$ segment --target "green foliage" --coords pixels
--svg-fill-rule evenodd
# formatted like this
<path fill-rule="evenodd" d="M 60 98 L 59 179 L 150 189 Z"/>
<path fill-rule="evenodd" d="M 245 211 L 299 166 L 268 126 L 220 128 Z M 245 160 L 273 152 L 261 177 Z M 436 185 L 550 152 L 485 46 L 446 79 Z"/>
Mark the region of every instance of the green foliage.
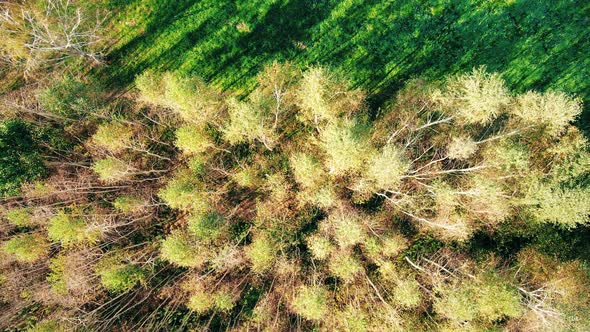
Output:
<path fill-rule="evenodd" d="M 420 284 L 416 281 L 414 277 L 410 276 L 405 277 L 396 280 L 394 290 L 393 299 L 403 307 L 406 308 L 413 308 L 419 305 L 422 300 L 422 294 L 420 290 Z"/>
<path fill-rule="evenodd" d="M 37 323 L 32 327 L 28 329 L 27 328 L 27 332 L 63 332 L 67 331 L 66 325 L 56 320 L 48 319 L 42 321 Z"/>
<path fill-rule="evenodd" d="M 147 71 L 137 77 L 135 83 L 140 92 L 143 99 L 148 102 L 157 105 L 170 108 L 176 111 L 185 121 L 199 125 L 203 124 L 214 119 L 219 111 L 222 104 L 221 97 L 221 93 L 213 87 L 207 85 L 201 80 L 195 77 L 184 77 L 169 72 L 163 73 L 156 73 L 151 71 Z"/>
<path fill-rule="evenodd" d="M 328 258 L 333 250 L 334 249 L 332 244 L 328 239 L 324 237 L 320 234 L 314 234 L 307 238 L 307 245 L 312 255 L 315 259 L 322 260 Z"/>
<path fill-rule="evenodd" d="M 102 230 L 92 225 L 87 224 L 82 218 L 60 211 L 59 213 L 50 219 L 47 229 L 49 239 L 53 241 L 60 241 L 62 245 L 66 247 L 87 244 L 93 244 L 99 241 L 102 236 Z"/>
<path fill-rule="evenodd" d="M 213 144 L 210 139 L 207 135 L 200 127 L 192 125 L 185 125 L 177 129 L 176 134 L 176 140 L 175 144 L 179 149 L 188 154 L 199 154 L 205 152 L 209 148 L 213 146 Z"/>
<path fill-rule="evenodd" d="M 71 76 L 67 75 L 62 79 L 56 82 L 40 92 L 38 96 L 38 100 L 42 108 L 50 112 L 67 120 L 73 120 L 88 116 L 97 111 L 102 107 L 95 84 L 89 84 Z"/>
<path fill-rule="evenodd" d="M 333 73 L 329 73 L 326 69 L 319 67 L 309 69 L 305 72 L 302 79 L 297 93 L 302 111 L 300 116 L 302 121 L 317 125 L 322 122 L 327 121 L 332 122 L 344 115 L 354 113 L 362 108 L 364 100 L 364 95 L 362 91 L 349 89 L 350 83 L 337 77 Z"/>
<path fill-rule="evenodd" d="M 233 297 L 231 293 L 224 291 L 218 291 L 213 297 L 215 308 L 220 311 L 225 312 L 229 311 L 230 310 L 235 306 L 235 302 Z"/>
<path fill-rule="evenodd" d="M 345 327 L 345 331 L 350 332 L 359 332 L 368 331 L 368 327 L 369 323 L 368 324 L 366 314 L 362 309 L 358 309 L 351 307 L 353 306 L 348 306 L 343 312 L 339 313 L 342 324 Z"/>
<path fill-rule="evenodd" d="M 26 227 L 32 225 L 30 220 L 32 216 L 32 212 L 30 208 L 22 207 L 24 208 L 14 208 L 6 211 L 5 217 L 8 221 L 16 226 L 21 227 Z"/>
<path fill-rule="evenodd" d="M 111 292 L 120 293 L 128 291 L 139 283 L 144 283 L 146 275 L 144 269 L 131 263 L 125 262 L 125 258 L 122 253 L 112 252 L 107 256 L 103 256 L 97 266 L 96 271 L 97 275 L 100 276 L 102 285 Z"/>
<path fill-rule="evenodd" d="M 181 170 L 169 181 L 165 187 L 160 190 L 159 195 L 170 207 L 180 209 L 186 211 L 193 211 L 197 213 L 206 211 L 209 205 L 207 198 L 204 192 L 204 185 L 188 170 Z"/>
<path fill-rule="evenodd" d="M 328 157 L 327 166 L 331 174 L 342 175 L 351 172 L 357 172 L 361 170 L 368 155 L 370 148 L 366 136 L 368 128 L 356 120 L 341 120 L 330 124 L 321 131 L 321 145 Z"/>
<path fill-rule="evenodd" d="M 488 74 L 483 67 L 478 69 L 474 69 L 470 75 L 460 75 L 450 79 L 446 86 L 444 91 L 436 93 L 435 98 L 441 105 L 444 110 L 451 110 L 451 112 L 455 112 L 460 121 L 470 124 L 485 124 L 497 117 L 503 112 L 503 108 L 510 102 L 510 95 L 502 79 L 496 74 Z"/>
<path fill-rule="evenodd" d="M 255 272 L 262 273 L 271 268 L 273 263 L 275 259 L 277 249 L 272 239 L 267 236 L 257 236 L 253 241 L 245 250 L 246 255 L 252 264 L 252 270 Z"/>
<path fill-rule="evenodd" d="M 362 265 L 353 257 L 345 253 L 342 253 L 330 258 L 329 265 L 330 272 L 335 276 L 339 278 L 348 283 L 353 281 L 355 278 L 363 269 Z"/>
<path fill-rule="evenodd" d="M 37 261 L 48 254 L 49 245 L 43 236 L 37 233 L 38 234 L 24 234 L 16 236 L 3 243 L 4 252 L 15 255 L 16 259 L 19 261 L 31 263 Z"/>
<path fill-rule="evenodd" d="M 352 213 L 348 213 L 344 211 L 340 211 L 335 214 L 332 214 L 329 221 L 334 224 L 334 236 L 338 244 L 342 248 L 347 248 L 362 242 L 365 238 L 365 232 L 360 222 L 360 218 Z"/>
<path fill-rule="evenodd" d="M 277 138 L 272 124 L 268 123 L 271 121 L 265 121 L 268 115 L 263 105 L 256 104 L 260 100 L 244 101 L 240 101 L 233 99 L 228 102 L 229 106 L 228 110 L 229 120 L 223 129 L 224 137 L 229 143 L 234 144 L 245 142 L 250 142 L 259 141 L 268 148 L 272 148 Z"/>
<path fill-rule="evenodd" d="M 13 196 L 19 194 L 21 185 L 25 182 L 32 181 L 45 175 L 46 171 L 40 149 L 28 124 L 18 120 L 8 120 L 0 122 L 0 196 Z"/>
<path fill-rule="evenodd" d="M 65 277 L 67 260 L 67 256 L 63 255 L 59 255 L 51 259 L 49 262 L 50 273 L 48 274 L 47 279 L 50 284 L 52 290 L 59 294 L 66 294 L 68 290 L 68 286 Z"/>
<path fill-rule="evenodd" d="M 133 128 L 125 124 L 116 122 L 107 123 L 101 124 L 92 138 L 93 143 L 112 152 L 119 152 L 131 146 L 134 133 Z"/>
<path fill-rule="evenodd" d="M 504 318 L 519 317 L 523 312 L 523 308 L 520 302 L 520 296 L 516 289 L 508 284 L 497 275 L 493 273 L 484 273 L 475 280 L 463 280 L 449 286 L 438 287 L 437 292 L 441 295 L 434 301 L 434 310 L 439 314 L 456 323 L 478 319 L 485 321 L 492 322 Z"/>
<path fill-rule="evenodd" d="M 160 250 L 162 258 L 182 267 L 197 267 L 204 263 L 204 248 L 199 248 L 194 240 L 187 234 L 179 232 L 174 232 L 166 237 L 162 242 Z"/>
<path fill-rule="evenodd" d="M 190 217 L 188 224 L 188 230 L 198 238 L 201 240 L 209 240 L 213 241 L 223 235 L 224 231 L 225 220 L 220 214 L 215 212 L 203 214 L 198 214 Z"/>
<path fill-rule="evenodd" d="M 297 291 L 297 293 L 292 303 L 293 308 L 296 313 L 307 319 L 314 320 L 319 320 L 326 314 L 328 309 L 327 298 L 327 291 L 319 286 L 301 286 Z"/>
<path fill-rule="evenodd" d="M 533 194 L 533 198 L 538 205 L 531 211 L 535 219 L 541 222 L 545 222 L 556 223 L 565 227 L 572 228 L 579 224 L 587 224 L 590 220 L 590 189 L 586 188 L 562 189 L 564 188 L 553 188 L 541 185 L 535 188 Z"/>
<path fill-rule="evenodd" d="M 410 166 L 401 149 L 394 146 L 389 145 L 384 147 L 383 147 L 379 153 L 372 156 L 368 161 L 367 176 L 368 179 L 373 182 L 376 189 L 396 190 L 401 181 L 401 177 L 409 170 Z"/>
<path fill-rule="evenodd" d="M 512 109 L 515 115 L 521 119 L 525 124 L 542 128 L 546 130 L 549 135 L 555 136 L 561 133 L 567 125 L 574 121 L 581 112 L 582 108 L 581 101 L 570 97 L 563 93 L 559 92 L 548 92 L 543 94 L 535 92 L 528 92 L 518 96 L 516 100 L 517 106 Z"/>
<path fill-rule="evenodd" d="M 215 300 L 212 295 L 201 291 L 192 294 L 190 297 L 187 305 L 189 309 L 197 313 L 201 314 L 205 313 L 212 308 L 215 304 Z"/>
<path fill-rule="evenodd" d="M 305 188 L 317 188 L 324 180 L 326 175 L 319 160 L 308 154 L 302 153 L 297 153 L 290 157 L 290 165 L 296 180 L 299 184 Z"/>
<path fill-rule="evenodd" d="M 134 149 L 116 159 L 133 135 L 111 123 L 98 129 L 93 146 L 78 146 L 72 159 L 96 158 L 96 153 L 110 152 L 111 157 L 97 161 L 93 168 L 104 182 L 115 182 L 159 169 L 163 177 L 140 179 L 119 185 L 97 186 L 85 172 L 76 172 L 77 163 L 68 163 L 47 182 L 45 196 L 37 197 L 33 186 L 24 186 L 23 204 L 44 207 L 35 211 L 35 225 L 45 229 L 43 213 L 68 202 L 91 207 L 82 213 L 62 213 L 48 222 L 48 237 L 63 244 L 50 264 L 50 282 L 58 294 L 48 295 L 65 307 L 82 308 L 100 306 L 95 312 L 100 322 L 113 326 L 129 317 L 132 324 L 138 323 L 134 311 L 113 319 L 108 303 L 128 297 L 117 297 L 149 279 L 156 288 L 146 290 L 164 301 L 140 326 L 156 330 L 172 325 L 186 329 L 237 329 L 404 330 L 447 329 L 519 329 L 535 313 L 533 295 L 550 286 L 550 307 L 574 322 L 584 317 L 575 308 L 587 308 L 590 303 L 571 294 L 572 278 L 565 283 L 530 272 L 523 278 L 506 257 L 496 258 L 502 264 L 482 266 L 471 261 L 462 242 L 475 234 L 489 236 L 492 247 L 499 227 L 529 226 L 532 219 L 569 226 L 587 223 L 586 201 L 587 143 L 569 124 L 580 107 L 575 99 L 547 92 L 528 98 L 511 94 L 498 74 L 488 74 L 481 69 L 455 76 L 446 83 L 415 83 L 390 104 L 384 105 L 372 94 L 371 109 L 365 109 L 364 93 L 329 71 L 317 68 L 301 73 L 294 66 L 275 63 L 263 69 L 253 90 L 243 85 L 223 95 L 200 79 L 170 73 L 141 75 L 136 81 L 143 100 L 156 106 L 171 108 L 174 112 L 143 105 L 117 105 L 117 112 L 147 131 L 141 135 L 152 151 L 162 150 L 171 158 L 155 158 L 151 153 Z M 345 19 L 349 8 L 364 7 L 355 2 L 333 3 L 326 17 Z M 95 297 L 74 291 L 76 283 L 95 290 L 83 280 L 99 280 L 107 291 Z M 256 43 L 249 36 L 260 33 L 260 25 L 249 30 L 230 22 L 225 29 L 237 31 L 248 45 Z M 382 8 L 378 1 L 370 12 L 362 13 L 368 27 L 357 34 L 370 34 Z M 218 85 L 226 84 L 224 75 L 212 72 L 202 76 Z M 435 6 L 424 14 L 444 19 L 451 14 Z M 217 21 L 205 21 L 192 32 L 189 42 Z M 385 79 L 374 84 L 371 91 L 396 89 Z M 404 60 L 382 72 L 394 76 L 403 71 Z M 138 248 L 138 255 L 117 255 L 117 247 Z M 430 258 L 428 252 L 445 245 L 448 254 Z M 297 3 L 287 2 L 267 13 L 269 17 Z M 157 20 L 144 27 L 145 36 L 154 36 Z M 181 312 L 175 307 L 188 299 L 187 307 L 199 315 Z M 89 223 L 94 214 L 107 218 L 106 224 Z M 68 128 L 77 139 L 88 127 Z M 185 18 L 177 13 L 168 23 L 175 27 Z M 37 293 L 17 290 L 23 299 L 35 298 Z M 554 115 L 531 117 L 525 108 Z M 108 241 L 98 244 L 103 233 L 96 229 L 109 229 Z M 171 143 L 176 129 L 176 144 L 186 155 L 179 155 Z M 569 265 L 561 270 L 583 280 Z M 254 5 L 237 2 L 235 12 Z M 72 245 L 93 243 L 82 250 L 72 250 Z M 119 195 L 132 192 L 141 193 L 142 199 Z M 287 40 L 303 50 L 305 46 L 287 36 Z M 130 308 L 147 308 L 141 299 Z M 251 320 L 253 309 L 266 314 Z M 167 170 L 180 170 L 167 179 Z M 163 205 L 152 195 L 157 189 Z M 411 54 L 407 59 L 420 59 L 421 54 Z M 169 47 L 171 53 L 185 42 Z M 363 49 L 356 58 L 368 57 Z"/>

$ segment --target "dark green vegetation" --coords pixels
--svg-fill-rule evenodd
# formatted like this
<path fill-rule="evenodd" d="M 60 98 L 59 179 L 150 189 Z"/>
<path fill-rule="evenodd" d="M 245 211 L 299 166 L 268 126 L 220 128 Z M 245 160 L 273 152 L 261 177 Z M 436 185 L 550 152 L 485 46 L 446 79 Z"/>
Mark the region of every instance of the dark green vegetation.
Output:
<path fill-rule="evenodd" d="M 21 0 L 0 3 L 0 327 L 4 331 L 293 331 L 586 331 L 590 329 L 590 156 L 588 145 L 590 86 L 590 5 L 585 1 L 324 1 Z"/>
<path fill-rule="evenodd" d="M 19 193 L 20 186 L 25 182 L 34 180 L 46 174 L 43 159 L 40 153 L 40 148 L 29 125 L 19 120 L 5 120 L 0 125 L 0 196 L 6 197 L 16 195 Z"/>

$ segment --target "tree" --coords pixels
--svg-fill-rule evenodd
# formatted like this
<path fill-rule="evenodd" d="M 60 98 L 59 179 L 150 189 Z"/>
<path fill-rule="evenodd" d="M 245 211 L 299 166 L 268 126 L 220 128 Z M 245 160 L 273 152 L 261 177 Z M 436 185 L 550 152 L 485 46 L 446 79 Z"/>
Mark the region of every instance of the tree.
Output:
<path fill-rule="evenodd" d="M 293 310 L 304 318 L 312 320 L 320 320 L 328 310 L 327 297 L 327 291 L 321 287 L 315 286 L 300 286 L 292 302 Z"/>
<path fill-rule="evenodd" d="M 483 273 L 480 275 L 476 276 L 474 280 L 464 280 L 437 288 L 437 291 L 440 297 L 437 297 L 434 303 L 434 311 L 458 325 L 464 321 L 481 320 L 489 322 L 493 322 L 503 318 L 510 318 L 519 317 L 523 314 L 523 309 L 520 302 L 520 296 L 516 288 L 511 286 L 492 273 Z"/>
<path fill-rule="evenodd" d="M 95 299 L 100 294 L 98 280 L 93 273 L 95 262 L 97 255 L 96 251 L 90 250 L 83 250 L 81 251 L 72 251 L 65 253 L 61 253 L 50 260 L 49 265 L 50 272 L 47 276 L 47 280 L 56 301 L 65 307 L 76 308 L 86 303 Z"/>
<path fill-rule="evenodd" d="M 100 124 L 96 132 L 92 137 L 92 141 L 94 144 L 114 153 L 120 152 L 131 147 L 134 131 L 131 127 L 125 124 L 116 122 Z"/>
<path fill-rule="evenodd" d="M 70 215 L 63 211 L 61 211 L 49 220 L 49 224 L 47 230 L 49 239 L 53 241 L 59 241 L 64 247 L 87 244 L 94 244 L 103 236 L 103 230 L 99 227 L 87 224 L 83 219 L 74 215 Z"/>
<path fill-rule="evenodd" d="M 252 91 L 221 91 L 201 79 L 170 73 L 145 73 L 137 78 L 138 100 L 128 93 L 114 111 L 105 107 L 104 119 L 67 120 L 74 140 L 81 143 L 66 154 L 57 149 L 49 155 L 52 175 L 42 182 L 24 184 L 21 196 L 3 198 L 5 250 L 0 251 L 0 297 L 9 317 L 34 314 L 36 321 L 53 319 L 57 306 L 65 311 L 63 319 L 90 330 L 111 330 L 120 322 L 143 329 L 181 329 L 411 331 L 588 330 L 588 283 L 582 263 L 574 259 L 564 262 L 521 247 L 530 241 L 546 251 L 556 232 L 563 239 L 575 233 L 580 239 L 588 222 L 588 144 L 582 133 L 570 124 L 577 112 L 578 100 L 553 92 L 521 94 L 510 93 L 499 76 L 480 69 L 439 82 L 413 81 L 390 102 L 370 113 L 362 91 L 349 89 L 350 84 L 324 68 L 300 72 L 293 64 L 272 64 L 262 70 Z M 72 104 L 55 97 L 52 104 L 67 113 Z M 559 254 L 568 257 L 585 249 L 581 247 Z M 556 223 L 539 234 L 540 223 Z M 137 310 L 154 313 L 136 316 Z"/>
<path fill-rule="evenodd" d="M 21 227 L 26 227 L 31 225 L 32 212 L 30 208 L 24 207 L 17 208 L 13 208 L 6 211 L 5 216 L 8 221 L 16 226 Z"/>
<path fill-rule="evenodd" d="M 255 238 L 253 241 L 245 250 L 246 255 L 250 261 L 252 265 L 252 269 L 254 272 L 263 273 L 267 270 L 271 268 L 275 259 L 277 249 L 272 239 L 267 236 L 262 235 Z"/>
<path fill-rule="evenodd" d="M 434 95 L 435 101 L 439 102 L 443 111 L 449 112 L 451 116 L 457 116 L 458 120 L 467 124 L 487 124 L 504 112 L 504 108 L 511 102 L 511 97 L 501 77 L 497 74 L 490 74 L 486 72 L 484 66 L 473 70 L 471 74 L 465 75 L 459 75 L 450 79 L 442 91 L 436 91 Z"/>
<path fill-rule="evenodd" d="M 560 262 L 556 259 L 542 254 L 529 248 L 518 253 L 518 270 L 514 275 L 521 284 L 518 289 L 522 296 L 526 309 L 522 318 L 511 322 L 514 328 L 529 330 L 544 331 L 566 330 L 583 331 L 590 327 L 590 315 L 587 309 L 590 304 L 590 298 L 588 290 L 590 289 L 590 279 L 580 261 Z"/>
<path fill-rule="evenodd" d="M 162 241 L 161 252 L 162 258 L 163 258 L 181 267 L 198 267 L 203 265 L 207 259 L 208 251 L 205 247 L 199 246 L 197 241 L 188 234 L 181 232 L 174 232 Z"/>
<path fill-rule="evenodd" d="M 178 113 L 182 119 L 189 123 L 201 126 L 210 121 L 215 122 L 217 118 L 223 109 L 223 101 L 221 92 L 195 77 L 183 77 L 169 72 L 163 73 L 158 73 L 147 71 L 136 78 L 135 82 L 143 100 L 156 105 L 169 108 Z"/>
<path fill-rule="evenodd" d="M 118 252 L 113 250 L 109 252 L 109 254 L 102 257 L 101 258 L 96 267 L 96 272 L 98 276 L 100 276 L 102 285 L 108 290 L 116 293 L 127 292 L 139 283 L 145 283 L 146 272 L 141 267 L 135 264 L 128 262 L 124 252 Z"/>
<path fill-rule="evenodd" d="M 66 0 L 45 0 L 40 2 L 8 3 L 3 3 L 0 18 L 0 30 L 4 32 L 0 48 L 0 54 L 5 59 L 16 65 L 23 62 L 25 70 L 29 71 L 41 66 L 53 66 L 70 58 L 80 58 L 90 60 L 94 63 L 99 63 L 102 58 L 103 47 L 101 33 L 106 16 L 101 15 L 99 11 L 93 12 L 74 2 Z"/>
<path fill-rule="evenodd" d="M 581 101 L 578 99 L 572 98 L 561 92 L 555 92 L 551 91 L 544 94 L 532 91 L 526 93 L 518 96 L 516 100 L 517 107 L 511 108 L 512 113 L 524 123 L 524 125 L 537 127 L 547 132 L 548 135 L 555 136 L 563 132 L 564 129 L 579 116 L 582 110 Z"/>
<path fill-rule="evenodd" d="M 299 103 L 301 110 L 300 118 L 304 122 L 316 125 L 326 121 L 331 122 L 344 116 L 352 114 L 360 110 L 364 107 L 364 102 L 365 94 L 361 90 L 349 90 L 350 83 L 321 67 L 308 69 L 304 74 L 296 93 L 299 99 Z"/>
<path fill-rule="evenodd" d="M 214 145 L 208 136 L 200 127 L 188 125 L 186 125 L 177 129 L 176 134 L 176 146 L 181 150 L 187 154 L 200 154 L 204 152 L 209 148 L 213 147 Z"/>
<path fill-rule="evenodd" d="M 101 88 L 96 83 L 91 84 L 71 75 L 67 74 L 55 82 L 39 91 L 36 97 L 42 110 L 60 119 L 65 125 L 73 121 L 94 115 L 104 106 L 103 101 L 100 96 Z"/>
<path fill-rule="evenodd" d="M 202 183 L 191 174 L 190 170 L 181 170 L 174 176 L 160 192 L 160 196 L 170 207 L 188 211 L 202 212 L 207 210 L 209 206 L 208 200 L 203 183 Z"/>
<path fill-rule="evenodd" d="M 26 234 L 18 235 L 3 243 L 3 248 L 6 253 L 15 255 L 16 259 L 19 261 L 30 263 L 35 262 L 47 255 L 49 248 L 48 244 L 43 235 L 38 233 L 33 234 Z"/>
<path fill-rule="evenodd" d="M 350 120 L 345 119 L 329 124 L 321 131 L 321 145 L 328 158 L 326 163 L 330 173 L 336 175 L 343 175 L 347 173 L 356 172 L 360 171 L 364 165 L 368 154 L 367 151 L 371 149 L 367 139 L 367 127 L 357 120 Z"/>
<path fill-rule="evenodd" d="M 326 175 L 319 160 L 311 155 L 300 152 L 291 156 L 290 161 L 290 165 L 296 180 L 303 188 L 317 189 L 321 183 L 325 181 Z"/>

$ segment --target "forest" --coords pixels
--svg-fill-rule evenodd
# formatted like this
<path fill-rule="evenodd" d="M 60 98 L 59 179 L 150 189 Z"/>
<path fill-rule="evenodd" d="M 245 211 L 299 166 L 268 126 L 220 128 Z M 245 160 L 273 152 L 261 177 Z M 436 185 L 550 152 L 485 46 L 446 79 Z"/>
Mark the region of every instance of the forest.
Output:
<path fill-rule="evenodd" d="M 0 331 L 120 331 L 432 331 L 533 332 L 590 331 L 590 52 L 590 2 L 580 0 L 85 0 L 0 0 Z"/>

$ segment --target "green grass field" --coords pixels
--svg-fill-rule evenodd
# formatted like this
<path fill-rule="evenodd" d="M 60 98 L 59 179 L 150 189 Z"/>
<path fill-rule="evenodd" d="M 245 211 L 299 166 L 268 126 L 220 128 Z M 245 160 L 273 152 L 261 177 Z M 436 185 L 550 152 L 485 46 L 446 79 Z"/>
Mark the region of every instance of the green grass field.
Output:
<path fill-rule="evenodd" d="M 347 0 L 343 1 L 311 0 L 286 1 L 272 0 L 260 1 L 112 0 L 114 44 L 108 57 L 107 77 L 112 85 L 123 87 L 131 83 L 136 75 L 149 68 L 178 71 L 185 74 L 197 75 L 224 88 L 247 89 L 252 86 L 254 76 L 263 65 L 274 60 L 289 60 L 303 67 L 320 64 L 346 72 L 356 85 L 370 91 L 376 107 L 409 79 L 415 77 L 438 78 L 448 74 L 467 71 L 476 66 L 485 65 L 491 71 L 501 72 L 511 88 L 517 91 L 558 89 L 580 96 L 586 103 L 590 103 L 590 63 L 588 27 L 590 23 L 590 2 L 569 0 L 553 1 L 523 0 L 420 1 L 412 0 L 385 1 Z"/>

